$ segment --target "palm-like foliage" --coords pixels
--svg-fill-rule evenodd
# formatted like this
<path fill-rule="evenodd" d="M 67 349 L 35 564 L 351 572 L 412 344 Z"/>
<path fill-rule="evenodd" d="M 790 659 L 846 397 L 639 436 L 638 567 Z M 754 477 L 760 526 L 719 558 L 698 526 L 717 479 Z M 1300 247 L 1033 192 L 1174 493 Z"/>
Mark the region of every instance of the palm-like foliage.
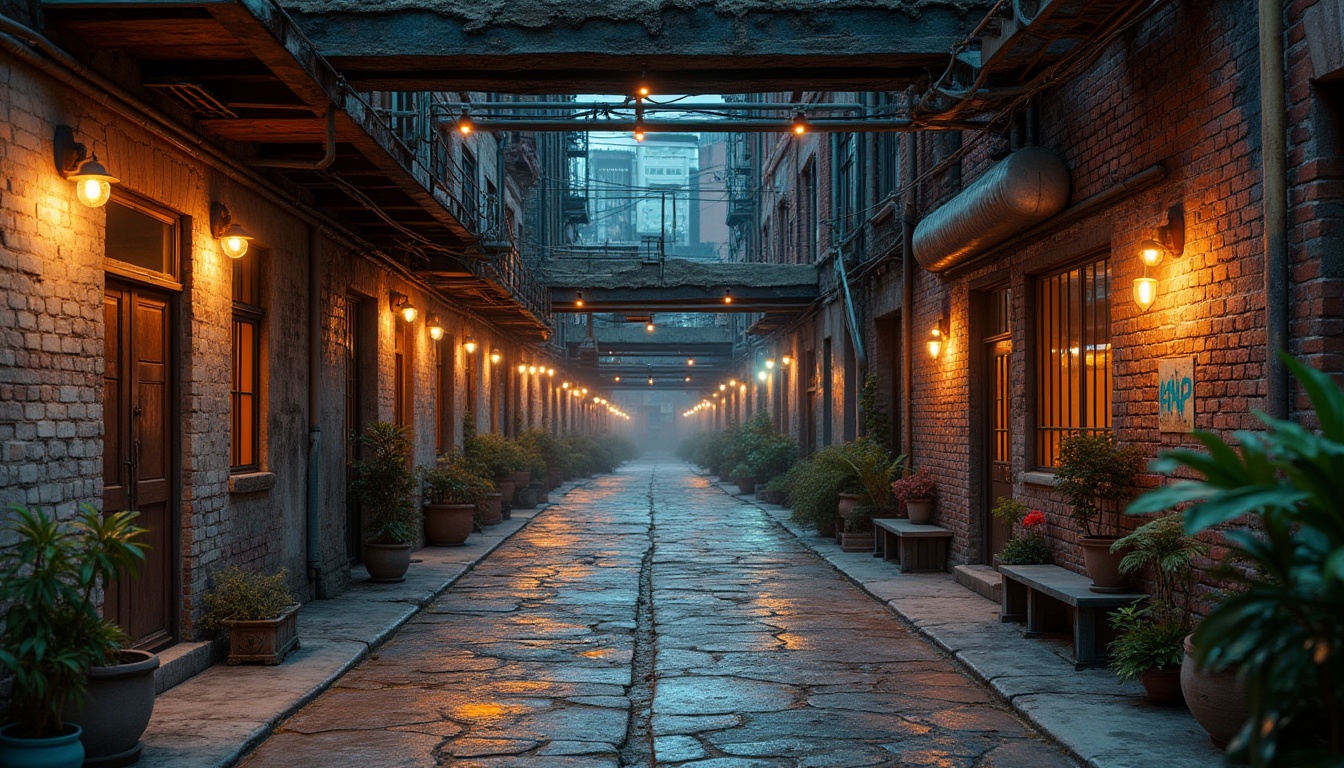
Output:
<path fill-rule="evenodd" d="M 385 544 L 402 544 L 414 542 L 419 533 L 421 522 L 420 510 L 415 503 L 416 481 L 408 465 L 412 445 L 409 431 L 403 426 L 379 421 L 370 424 L 361 439 L 362 457 L 354 466 L 354 478 L 351 485 L 351 493 L 369 514 L 368 532 L 374 542 Z"/>
<path fill-rule="evenodd" d="M 145 530 L 133 523 L 138 513 L 124 511 L 102 516 L 87 504 L 71 523 L 63 523 L 41 511 L 11 504 L 17 542 L 0 552 L 0 602 L 8 604 L 0 637 L 0 662 L 14 677 L 10 700 L 10 716 L 22 724 L 26 735 L 33 737 L 54 736 L 62 731 L 62 711 L 66 704 L 82 700 L 88 668 L 113 662 L 125 641 L 125 634 L 113 623 L 102 618 L 94 601 L 95 590 L 127 574 L 133 574 L 144 556 L 144 547 L 139 541 Z"/>
<path fill-rule="evenodd" d="M 1143 514 L 1189 503 L 1184 528 L 1190 535 L 1246 517 L 1256 526 L 1231 528 L 1221 532 L 1236 556 L 1252 567 L 1233 576 L 1241 589 L 1216 605 L 1193 636 L 1198 660 L 1206 667 L 1237 669 L 1245 684 L 1252 712 L 1251 720 L 1230 746 L 1257 766 L 1338 766 L 1344 751 L 1344 394 L 1327 376 L 1285 356 L 1284 360 L 1310 398 L 1321 428 L 1317 433 L 1296 423 L 1260 416 L 1269 428 L 1268 433 L 1236 432 L 1236 448 L 1210 432 L 1194 434 L 1207 451 L 1180 450 L 1164 453 L 1156 468 L 1167 472 L 1183 466 L 1199 476 L 1148 492 L 1128 508 L 1130 514 Z"/>

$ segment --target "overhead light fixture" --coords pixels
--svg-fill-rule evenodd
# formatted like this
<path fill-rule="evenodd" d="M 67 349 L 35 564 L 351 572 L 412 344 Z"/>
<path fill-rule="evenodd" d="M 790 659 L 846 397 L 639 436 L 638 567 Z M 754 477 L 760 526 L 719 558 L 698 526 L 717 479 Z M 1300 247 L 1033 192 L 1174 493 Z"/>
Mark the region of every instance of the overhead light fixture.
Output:
<path fill-rule="evenodd" d="M 615 376 L 613 381 L 617 383 L 621 382 L 621 376 Z"/>
<path fill-rule="evenodd" d="M 470 135 L 475 129 L 474 123 L 470 115 L 469 108 L 464 106 L 457 121 L 457 127 L 460 133 L 465 136 Z"/>
<path fill-rule="evenodd" d="M 654 385 L 654 381 L 653 377 L 649 377 L 647 381 L 650 386 Z"/>
<path fill-rule="evenodd" d="M 688 366 L 694 366 L 696 361 L 692 358 L 688 358 L 687 363 Z"/>
<path fill-rule="evenodd" d="M 727 386 L 723 384 L 719 384 L 719 389 L 721 392 L 726 390 Z"/>
<path fill-rule="evenodd" d="M 805 114 L 801 109 L 795 112 L 792 122 L 792 131 L 797 136 L 801 136 L 807 133 L 809 126 Z"/>
<path fill-rule="evenodd" d="M 403 320 L 407 323 L 413 323 L 418 315 L 418 310 L 410 301 L 408 295 L 395 291 L 390 291 L 390 303 L 393 310 L 399 313 Z"/>
<path fill-rule="evenodd" d="M 773 369 L 775 365 L 775 360 L 772 358 L 767 358 L 765 362 L 766 369 Z"/>
<path fill-rule="evenodd" d="M 655 324 L 651 321 L 646 324 L 646 331 L 650 333 L 654 332 L 655 328 Z"/>
<path fill-rule="evenodd" d="M 689 382 L 691 381 L 691 377 L 690 376 L 686 376 L 685 378 L 685 382 Z"/>
<path fill-rule="evenodd" d="M 468 354 L 474 354 L 478 347 L 476 342 L 470 337 L 466 337 L 464 341 L 463 348 Z"/>
<path fill-rule="evenodd" d="M 427 326 L 430 337 L 435 341 L 439 341 L 443 338 L 445 331 L 438 313 L 429 313 L 427 320 Z"/>
<path fill-rule="evenodd" d="M 581 290 L 576 291 L 574 305 L 579 308 L 583 308 L 584 304 L 583 294 Z"/>
<path fill-rule="evenodd" d="M 112 175 L 103 164 L 99 162 L 96 153 L 89 153 L 85 145 L 74 140 L 73 130 L 70 126 L 58 125 L 55 130 L 54 151 L 57 169 L 62 177 L 75 182 L 77 199 L 85 206 L 95 208 L 103 206 L 110 198 L 111 184 L 119 183 L 120 179 Z"/>
<path fill-rule="evenodd" d="M 723 304 L 733 304 L 733 299 L 730 289 L 725 289 L 723 300 Z"/>
<path fill-rule="evenodd" d="M 734 379 L 730 379 L 729 384 L 729 386 L 737 386 L 738 382 L 735 378 Z"/>
<path fill-rule="evenodd" d="M 759 381 L 764 382 L 768 380 L 768 373 L 765 371 L 758 371 L 757 377 Z M 744 390 L 746 385 L 743 385 Z"/>
<path fill-rule="evenodd" d="M 647 68 L 641 71 L 640 79 L 637 85 L 636 90 L 637 97 L 641 99 L 646 98 L 651 95 L 651 87 L 647 73 Z"/>
<path fill-rule="evenodd" d="M 239 224 L 232 221 L 231 214 L 228 208 L 222 203 L 212 202 L 210 210 L 210 224 L 212 236 L 219 241 L 222 252 L 231 259 L 240 259 L 247 253 L 252 236 Z"/>
<path fill-rule="evenodd" d="M 646 134 L 642 118 L 636 120 L 633 136 L 637 142 L 642 142 L 646 139 Z"/>

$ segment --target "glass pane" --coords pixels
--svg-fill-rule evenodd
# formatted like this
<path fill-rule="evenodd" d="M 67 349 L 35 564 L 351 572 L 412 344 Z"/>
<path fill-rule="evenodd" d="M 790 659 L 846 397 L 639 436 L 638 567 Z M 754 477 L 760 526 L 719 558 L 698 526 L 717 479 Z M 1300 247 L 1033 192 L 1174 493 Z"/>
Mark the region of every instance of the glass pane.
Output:
<path fill-rule="evenodd" d="M 136 209 L 110 200 L 106 207 L 106 257 L 157 272 L 171 275 L 175 274 L 172 257 L 173 248 L 172 225 L 160 219 Z"/>

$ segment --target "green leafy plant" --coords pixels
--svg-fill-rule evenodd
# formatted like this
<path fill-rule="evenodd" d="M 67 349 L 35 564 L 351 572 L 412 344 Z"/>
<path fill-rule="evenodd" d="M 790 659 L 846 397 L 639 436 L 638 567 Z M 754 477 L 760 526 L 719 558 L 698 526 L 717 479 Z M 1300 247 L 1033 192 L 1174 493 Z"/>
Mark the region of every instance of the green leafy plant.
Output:
<path fill-rule="evenodd" d="M 1000 562 L 1007 565 L 1023 565 L 1048 563 L 1050 559 L 1050 552 L 1044 536 L 1046 521 L 1044 513 L 1038 510 L 1032 510 L 1010 524 L 1010 537 L 999 554 Z M 1007 517 L 1010 508 L 1000 504 L 994 509 L 1001 510 L 1000 519 Z"/>
<path fill-rule="evenodd" d="M 1116 610 L 1111 616 L 1110 623 L 1117 632 L 1116 639 L 1109 644 L 1111 668 L 1122 682 L 1136 681 L 1146 671 L 1180 667 L 1184 656 L 1183 641 L 1190 631 L 1179 622 L 1165 618 L 1151 605 L 1131 605 Z"/>
<path fill-rule="evenodd" d="M 859 407 L 864 424 L 865 436 L 879 445 L 889 452 L 892 450 L 892 422 L 881 402 L 882 395 L 876 376 L 870 373 L 865 376 L 859 395 Z"/>
<path fill-rule="evenodd" d="M 422 467 L 417 470 L 417 475 L 422 484 L 422 497 L 425 504 L 473 504 L 477 517 L 485 512 L 488 494 L 493 491 L 493 483 L 479 474 L 476 468 L 461 453 L 441 457 L 433 467 Z"/>
<path fill-rule="evenodd" d="M 872 505 L 865 505 L 861 504 L 855 506 L 845 515 L 844 524 L 844 532 L 849 533 L 867 533 L 874 531 L 873 519 L 881 514 L 879 509 Z"/>
<path fill-rule="evenodd" d="M 902 474 L 905 468 L 906 458 L 904 454 L 894 458 L 882 444 L 869 438 L 863 438 L 854 442 L 845 455 L 845 459 L 853 469 L 864 490 L 865 497 L 871 505 L 885 513 L 892 512 L 896 506 L 896 499 L 893 488 L 893 479 Z"/>
<path fill-rule="evenodd" d="M 1135 478 L 1143 466 L 1143 455 L 1134 447 L 1119 448 L 1110 432 L 1102 433 L 1075 433 L 1068 435 L 1061 441 L 1059 461 L 1055 477 L 1057 489 L 1069 503 L 1072 517 L 1086 536 L 1099 535 L 1103 513 L 1113 511 L 1132 495 Z"/>
<path fill-rule="evenodd" d="M 922 467 L 897 479 L 892 483 L 891 490 L 896 501 L 903 503 L 915 501 L 928 501 L 935 498 L 937 489 L 936 482 L 933 476 L 926 467 Z"/>
<path fill-rule="evenodd" d="M 482 476 L 492 479 L 506 478 L 513 473 L 527 469 L 526 459 L 517 443 L 495 433 L 481 433 L 464 440 L 463 447 L 464 454 Z"/>
<path fill-rule="evenodd" d="M 13 677 L 9 716 L 21 724 L 23 735 L 34 739 L 55 736 L 64 731 L 62 712 L 66 705 L 83 701 L 87 671 L 92 667 L 113 663 L 127 639 L 121 629 L 101 616 L 93 598 L 96 590 L 126 575 L 133 575 L 144 558 L 143 529 L 134 524 L 137 512 L 123 511 L 102 516 L 86 503 L 72 521 L 63 523 L 43 511 L 12 503 L 7 508 L 14 514 L 8 527 L 18 540 L 0 551 L 0 603 L 7 605 L 0 640 L 0 663 Z"/>
<path fill-rule="evenodd" d="M 1285 355 L 1281 357 L 1310 399 L 1320 431 L 1258 413 L 1268 432 L 1235 432 L 1236 447 L 1210 432 L 1194 432 L 1204 451 L 1184 449 L 1164 452 L 1154 466 L 1159 471 L 1190 470 L 1196 477 L 1152 490 L 1128 506 L 1128 514 L 1144 514 L 1185 505 L 1184 529 L 1189 536 L 1217 527 L 1234 557 L 1248 567 L 1231 571 L 1237 588 L 1212 608 L 1192 637 L 1197 662 L 1209 669 L 1235 669 L 1245 686 L 1252 717 L 1228 749 L 1256 766 L 1337 766 L 1344 750 L 1344 616 L 1344 396 L 1330 377 Z"/>
<path fill-rule="evenodd" d="M 847 445 L 833 445 L 822 449 L 794 466 L 788 474 L 788 493 L 793 506 L 791 516 L 795 522 L 813 524 L 819 532 L 825 532 L 834 521 L 840 493 L 859 491 L 862 487 L 851 463 L 846 460 Z"/>
<path fill-rule="evenodd" d="M 1007 496 L 1000 496 L 991 510 L 991 515 L 1004 526 L 1005 530 L 1012 534 L 1015 525 L 1028 513 L 1029 508 L 1025 503 Z"/>
<path fill-rule="evenodd" d="M 747 454 L 746 463 L 751 468 L 752 476 L 759 482 L 768 482 L 784 474 L 798 458 L 798 446 L 791 438 L 777 433 L 772 433 L 761 438 Z"/>
<path fill-rule="evenodd" d="M 361 439 L 362 456 L 353 466 L 354 474 L 350 489 L 353 499 L 367 511 L 369 518 L 367 530 L 374 542 L 384 544 L 404 544 L 414 542 L 419 535 L 421 520 L 420 508 L 415 502 L 416 480 L 408 465 L 412 447 L 409 431 L 402 426 L 380 421 L 370 423 Z"/>
<path fill-rule="evenodd" d="M 204 629 L 215 631 L 226 629 L 225 621 L 246 621 L 274 619 L 297 602 L 286 582 L 286 570 L 271 574 L 259 574 L 236 566 L 218 570 L 213 577 L 213 586 L 203 597 L 205 610 L 200 623 Z"/>
<path fill-rule="evenodd" d="M 564 444 L 546 429 L 529 429 L 519 436 L 518 441 L 527 446 L 540 457 L 545 467 L 562 467 L 564 457 Z"/>

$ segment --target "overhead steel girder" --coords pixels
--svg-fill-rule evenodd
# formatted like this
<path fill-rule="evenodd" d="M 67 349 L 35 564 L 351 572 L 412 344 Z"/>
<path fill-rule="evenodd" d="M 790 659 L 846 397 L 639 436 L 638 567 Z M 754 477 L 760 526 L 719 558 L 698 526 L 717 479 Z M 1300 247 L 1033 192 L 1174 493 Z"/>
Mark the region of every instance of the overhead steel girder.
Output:
<path fill-rule="evenodd" d="M 525 4 L 446 0 L 416 4 L 383 0 L 286 0 L 284 4 L 307 35 L 353 86 L 361 89 L 533 93 L 632 93 L 643 71 L 655 93 L 700 93 L 898 90 L 940 67 L 952 47 L 968 30 L 967 18 L 992 6 L 992 0 L 911 1 L 877 9 L 867 2 L 828 2 L 822 11 L 806 6 L 785 9 L 765 0 L 734 3 L 731 12 L 719 12 L 722 4 L 698 3 L 693 5 L 584 3 Z"/>

